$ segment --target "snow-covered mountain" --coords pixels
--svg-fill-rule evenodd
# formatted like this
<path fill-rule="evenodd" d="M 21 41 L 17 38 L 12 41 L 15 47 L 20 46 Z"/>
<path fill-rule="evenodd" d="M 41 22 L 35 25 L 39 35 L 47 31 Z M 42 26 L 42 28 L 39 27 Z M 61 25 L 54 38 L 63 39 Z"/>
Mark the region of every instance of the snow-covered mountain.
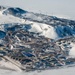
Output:
<path fill-rule="evenodd" d="M 39 13 L 35 13 L 27 11 L 17 7 L 8 7 L 0 6 L 0 42 L 1 46 L 0 48 L 4 50 L 4 51 L 7 55 L 13 57 L 11 56 L 15 57 L 12 54 L 16 55 L 14 53 L 17 51 L 14 50 L 17 49 L 19 50 L 24 48 L 25 50 L 25 47 L 29 49 L 35 50 L 33 49 L 37 50 L 37 51 L 36 53 L 36 51 L 32 51 L 30 50 L 31 53 L 34 53 L 34 55 L 31 55 L 27 58 L 29 59 L 30 56 L 35 56 L 38 58 L 33 58 L 33 60 L 39 59 L 37 60 L 40 60 L 44 58 L 41 56 L 45 56 L 47 58 L 49 57 L 44 55 L 49 55 L 48 51 L 49 52 L 53 54 L 52 55 L 56 58 L 53 58 L 51 55 L 52 59 L 51 58 L 52 62 L 52 65 L 50 62 L 51 66 L 55 65 L 53 66 L 62 66 L 66 65 L 75 64 L 75 55 L 74 51 L 75 45 L 75 21 L 73 20 L 66 19 L 62 18 L 59 18 L 55 16 L 50 16 Z M 23 69 L 25 68 L 18 63 L 20 65 L 18 65 L 11 60 L 5 56 L 4 57 L 4 58 L 10 60 L 10 62 L 4 62 L 6 61 L 4 60 L 3 59 L 0 63 L 0 65 L 5 66 L 6 66 L 5 68 L 9 65 L 7 65 L 8 63 L 11 65 L 6 69 L 9 69 L 10 68 L 15 70 L 16 69 L 20 71 L 20 68 Z M 40 69 L 40 67 L 41 66 L 42 69 L 43 67 L 43 66 L 40 65 L 43 62 L 44 62 L 44 67 L 45 69 L 45 66 L 49 66 L 45 64 L 47 63 L 48 64 L 50 63 L 46 62 L 46 60 L 50 61 L 47 59 L 43 61 L 42 61 L 41 62 L 38 66 L 39 66 L 38 69 Z M 35 69 L 38 63 L 36 64 L 34 64 Z M 13 63 L 14 63 L 12 67 L 11 64 Z M 25 52 L 24 54 L 23 53 L 23 50 L 22 53 L 24 56 Z M 42 53 L 40 52 L 42 51 L 43 52 Z M 41 50 L 41 51 L 38 51 L 39 50 Z M 44 51 L 44 54 L 42 54 L 43 53 Z M 29 61 L 30 61 L 30 60 L 26 60 Z M 18 50 L 17 52 L 18 53 Z M 38 52 L 38 55 L 37 53 Z"/>
<path fill-rule="evenodd" d="M 64 37 L 73 36 L 75 35 L 75 21 L 61 18 L 58 18 L 54 16 L 50 16 L 42 14 L 35 13 L 26 11 L 22 9 L 19 8 L 7 7 L 0 6 L 0 24 L 6 24 L 13 23 L 28 24 L 32 27 L 31 28 L 29 31 L 37 33 L 40 33 L 40 35 L 43 35 L 49 38 L 55 39 Z"/>

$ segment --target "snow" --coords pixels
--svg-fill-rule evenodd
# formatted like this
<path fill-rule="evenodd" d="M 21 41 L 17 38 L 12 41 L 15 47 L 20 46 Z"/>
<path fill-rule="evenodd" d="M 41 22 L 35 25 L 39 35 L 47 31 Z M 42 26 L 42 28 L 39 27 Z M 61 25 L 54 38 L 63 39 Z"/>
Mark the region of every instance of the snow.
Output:
<path fill-rule="evenodd" d="M 2 12 L 0 10 L 0 15 L 2 15 Z"/>
<path fill-rule="evenodd" d="M 38 16 L 31 12 L 26 13 L 21 15 L 26 17 L 24 18 L 30 18 L 34 20 L 41 21 L 43 21 L 43 17 L 45 16 L 42 17 L 38 15 Z"/>
<path fill-rule="evenodd" d="M 34 21 L 35 22 L 27 20 L 17 17 L 7 14 L 9 15 L 5 15 L 1 13 L 5 10 L 1 11 L 0 12 L 0 24 L 14 23 L 27 24 L 31 25 L 31 29 L 29 31 L 31 32 L 40 33 L 40 35 L 42 35 L 48 38 L 56 39 L 68 36 L 75 35 L 74 26 L 73 28 L 70 26 L 60 26 L 62 25 L 58 26 L 54 27 L 54 26 L 43 23 L 36 22 Z M 28 11 L 28 13 L 21 15 L 24 16 L 33 20 L 42 21 L 44 20 L 42 19 L 46 19 L 49 17 L 45 15 L 44 16 L 40 14 L 39 15 L 34 13 L 29 12 L 31 13 L 29 13 Z M 1 29 L 0 27 L 1 31 L 3 28 Z M 65 31 L 66 29 L 66 33 Z M 53 22 L 54 24 L 54 21 Z M 59 22 L 59 21 L 58 20 L 58 22 Z"/>
<path fill-rule="evenodd" d="M 18 18 L 11 15 L 5 16 L 7 15 L 1 15 L 0 18 L 0 24 L 9 23 L 22 23 L 23 21 L 23 20 Z"/>
<path fill-rule="evenodd" d="M 59 69 L 49 70 L 42 71 L 40 72 L 41 71 L 30 72 L 26 73 L 28 72 L 18 72 L 20 71 L 16 72 L 17 71 L 4 70 L 0 69 L 0 75 L 11 75 L 9 74 L 14 75 L 47 75 L 45 74 L 50 75 L 74 75 L 75 73 L 75 67 L 70 67 L 68 68 Z"/>
<path fill-rule="evenodd" d="M 50 38 L 54 39 L 58 38 L 58 36 L 54 28 L 54 27 L 51 26 L 47 24 L 40 23 L 29 21 L 24 22 L 27 24 L 30 23 L 31 25 L 31 29 L 29 31 L 31 32 L 40 33 L 40 35 L 42 35 L 48 38 Z"/>
<path fill-rule="evenodd" d="M 23 19 L 21 19 L 17 17 L 15 17 L 11 15 L 5 15 L 1 14 L 0 17 L 0 24 L 14 23 L 16 23 L 27 24 L 27 23 L 31 25 L 31 27 L 30 31 L 33 32 L 38 33 L 42 33 L 39 35 L 44 35 L 46 37 L 54 39 L 58 37 L 56 33 L 54 28 L 51 26 L 46 24 L 34 22 L 28 21 L 24 22 L 26 21 Z M 2 30 L 2 29 L 1 28 L 1 30 Z"/>
<path fill-rule="evenodd" d="M 13 70 L 21 72 L 20 71 L 22 70 L 15 65 L 8 61 L 4 60 L 3 60 L 1 61 L 0 62 L 0 68 L 3 68 L 4 70 L 4 68 L 8 70 Z"/>
<path fill-rule="evenodd" d="M 65 27 L 67 26 L 62 27 L 60 24 L 60 27 L 57 27 L 58 32 L 57 30 L 56 32 L 56 28 L 55 28 L 52 26 L 47 24 L 35 22 L 26 20 L 26 21 L 23 19 L 21 19 L 17 17 L 10 15 L 6 15 L 2 14 L 2 11 L 0 11 L 0 24 L 14 23 L 29 24 L 31 27 L 32 28 L 28 30 L 31 32 L 40 33 L 40 35 L 42 35 L 48 38 L 56 39 L 62 36 L 63 33 L 64 35 L 64 33 L 68 35 L 70 33 L 75 34 L 75 32 L 72 31 L 71 27 Z M 67 68 L 66 66 L 66 68 L 58 69 L 51 70 L 47 70 L 40 72 L 34 71 L 36 72 L 29 72 L 29 73 L 21 71 L 22 70 L 10 62 L 6 61 L 2 60 L 4 61 L 0 61 L 0 67 L 1 65 L 0 70 L 0 75 L 10 75 L 11 72 L 11 75 L 47 75 L 45 74 L 52 75 L 74 75 L 75 73 L 75 67 L 71 67 Z M 27 18 L 30 17 L 34 20 L 42 21 L 43 19 L 43 17 L 37 16 L 36 15 L 32 13 L 32 14 L 29 13 L 27 14 L 26 15 Z M 72 48 L 69 53 L 69 57 L 75 58 L 75 44 L 73 43 L 71 44 Z M 65 33 L 65 31 L 63 31 L 63 28 L 66 28 L 68 32 Z M 1 69 L 1 67 L 7 68 L 7 70 Z M 0 26 L 0 30 L 4 29 L 3 28 L 3 26 Z M 13 46 L 11 46 L 11 48 L 12 50 Z M 14 70 L 16 70 L 16 71 L 11 71 Z M 1 39 L 0 42 L 2 42 Z M 17 71 L 18 71 L 19 72 L 15 72 Z M 9 70 L 10 68 L 11 70 Z"/>
<path fill-rule="evenodd" d="M 44 35 L 44 36 L 49 38 L 56 39 L 58 37 L 57 33 L 56 33 L 54 28 L 53 27 L 49 25 L 43 24 L 44 25 L 40 25 L 40 26 L 42 30 L 42 35 Z"/>
<path fill-rule="evenodd" d="M 11 23 L 24 23 L 24 20 L 17 17 L 15 17 L 11 15 L 3 15 L 2 12 L 4 11 L 0 11 L 0 24 Z"/>
<path fill-rule="evenodd" d="M 0 11 L 0 24 L 7 24 L 7 23 L 21 23 L 21 24 L 30 24 L 31 25 L 31 29 L 30 30 L 31 32 L 35 32 L 35 33 L 42 33 L 40 35 L 42 35 L 49 38 L 56 39 L 58 36 L 57 36 L 57 33 L 55 31 L 55 29 L 51 26 L 46 24 L 43 24 L 43 23 L 37 23 L 37 22 L 28 21 L 28 20 L 25 21 L 24 19 L 20 19 L 20 18 L 11 15 L 4 15 L 4 14 L 2 14 L 3 11 Z M 34 14 L 30 14 L 28 13 L 27 17 L 29 17 L 30 16 L 31 17 L 32 16 L 32 18 L 33 18 L 37 20 L 37 16 L 34 15 Z M 38 20 L 42 20 L 42 18 L 41 17 L 38 17 Z M 4 28 L 0 26 L 1 28 L 0 29 L 2 30 Z M 39 18 L 41 18 L 41 19 L 39 19 Z M 2 28 L 2 29 L 1 29 Z"/>
<path fill-rule="evenodd" d="M 75 58 L 75 44 L 73 43 L 71 44 L 72 48 L 69 53 L 69 56 L 73 58 Z"/>

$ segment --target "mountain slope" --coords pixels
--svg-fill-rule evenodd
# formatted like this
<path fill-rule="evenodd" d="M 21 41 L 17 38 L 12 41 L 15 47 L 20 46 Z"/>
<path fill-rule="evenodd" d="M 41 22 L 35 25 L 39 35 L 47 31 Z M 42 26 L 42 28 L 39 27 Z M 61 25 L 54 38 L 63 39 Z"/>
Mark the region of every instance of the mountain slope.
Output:
<path fill-rule="evenodd" d="M 26 11 L 19 8 L 16 8 L 8 7 L 2 10 L 2 12 L 1 17 L 0 15 L 1 19 L 0 17 L 1 21 L 0 19 L 1 22 L 0 23 L 4 23 L 2 22 L 7 23 L 21 23 L 30 24 L 32 26 L 30 30 L 30 31 L 35 32 L 39 32 L 45 36 L 50 38 L 57 39 L 55 38 L 60 38 L 70 36 L 74 36 L 75 34 L 75 21 L 61 18 L 58 18 L 54 16 L 50 16 L 42 14 L 35 13 Z M 38 28 L 35 27 L 39 26 L 38 27 Z M 51 32 L 52 30 L 52 34 Z"/>
<path fill-rule="evenodd" d="M 7 59 L 10 62 L 16 65 L 14 66 L 19 68 L 23 70 L 30 71 L 32 70 L 43 69 L 57 68 L 61 66 L 69 66 L 71 64 L 75 64 L 75 54 L 72 52 L 74 52 L 75 44 L 75 21 L 61 18 L 58 18 L 54 16 L 50 16 L 42 14 L 30 12 L 24 10 L 19 8 L 7 7 L 0 6 L 0 41 L 1 47 L 0 45 L 1 50 L 1 55 L 1 56 L 5 57 L 1 60 Z M 2 54 L 2 53 L 6 53 L 4 54 Z M 35 61 L 36 59 L 36 63 Z M 26 70 L 25 68 L 26 66 Z"/>

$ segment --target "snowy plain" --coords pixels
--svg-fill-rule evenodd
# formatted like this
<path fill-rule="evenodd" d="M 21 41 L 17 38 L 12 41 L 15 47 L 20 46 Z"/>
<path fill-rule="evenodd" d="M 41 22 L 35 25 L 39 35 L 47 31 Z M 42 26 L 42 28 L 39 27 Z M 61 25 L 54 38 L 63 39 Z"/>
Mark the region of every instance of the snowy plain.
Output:
<path fill-rule="evenodd" d="M 23 72 L 19 71 L 21 72 L 17 71 L 13 71 L 5 70 L 0 69 L 0 75 L 47 75 L 45 74 L 50 75 L 75 75 L 75 67 L 68 67 L 70 68 L 57 69 L 51 70 L 47 70 L 40 72 L 34 71 L 36 72 L 31 72 L 25 73 L 27 72 Z"/>

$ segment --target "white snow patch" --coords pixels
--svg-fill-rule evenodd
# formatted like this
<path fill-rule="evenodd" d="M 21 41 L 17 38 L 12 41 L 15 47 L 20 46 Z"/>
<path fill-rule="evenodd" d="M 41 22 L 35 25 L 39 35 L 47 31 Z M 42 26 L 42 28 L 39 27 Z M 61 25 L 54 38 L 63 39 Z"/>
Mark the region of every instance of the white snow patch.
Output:
<path fill-rule="evenodd" d="M 3 67 L 8 69 L 17 71 L 21 71 L 21 69 L 15 65 L 8 61 L 4 60 L 3 60 L 1 61 L 0 62 L 0 67 Z"/>
<path fill-rule="evenodd" d="M 42 35 L 48 38 L 56 39 L 58 37 L 57 33 L 56 33 L 54 28 L 51 26 L 46 24 L 34 22 L 33 21 L 31 27 L 32 27 L 29 31 L 31 32 L 40 33 L 40 35 Z"/>
<path fill-rule="evenodd" d="M 75 67 L 67 67 L 69 68 L 57 69 L 51 70 L 47 70 L 40 72 L 34 71 L 36 72 L 27 72 L 29 73 L 25 72 L 18 72 L 6 70 L 1 70 L 0 68 L 0 75 L 11 75 L 9 74 L 14 75 L 47 75 L 45 74 L 50 75 L 74 75 L 75 73 Z"/>
<path fill-rule="evenodd" d="M 55 31 L 55 30 L 52 26 L 44 24 L 42 25 L 41 26 L 42 31 L 42 35 L 44 35 L 44 36 L 49 38 L 56 39 L 58 37 L 56 32 Z"/>
<path fill-rule="evenodd" d="M 11 23 L 25 23 L 24 20 L 25 19 L 21 19 L 17 17 L 15 17 L 11 15 L 3 15 L 1 11 L 0 12 L 0 24 Z"/>
<path fill-rule="evenodd" d="M 0 10 L 0 15 L 1 17 L 2 13 Z"/>
<path fill-rule="evenodd" d="M 75 58 L 75 44 L 73 43 L 71 43 L 72 48 L 69 53 L 70 57 Z"/>

